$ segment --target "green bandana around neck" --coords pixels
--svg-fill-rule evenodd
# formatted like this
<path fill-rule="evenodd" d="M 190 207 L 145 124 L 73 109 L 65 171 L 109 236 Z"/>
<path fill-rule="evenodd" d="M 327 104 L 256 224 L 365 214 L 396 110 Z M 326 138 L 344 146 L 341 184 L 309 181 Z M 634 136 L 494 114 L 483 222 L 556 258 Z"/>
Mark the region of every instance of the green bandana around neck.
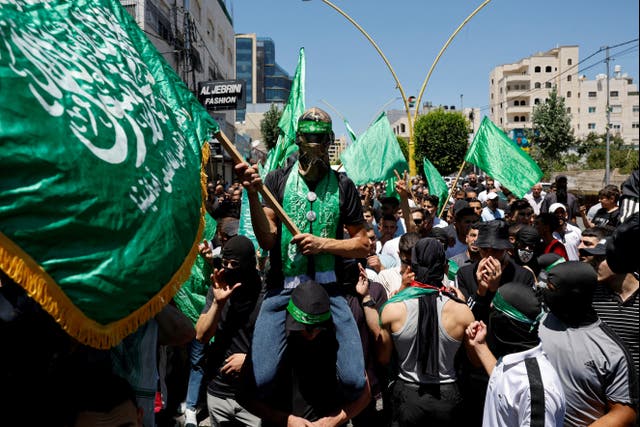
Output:
<path fill-rule="evenodd" d="M 319 237 L 335 239 L 340 215 L 338 178 L 330 170 L 317 184 L 315 190 L 316 200 L 310 201 L 308 196 L 311 192 L 307 185 L 298 172 L 299 165 L 297 161 L 292 168 L 285 186 L 283 202 L 283 208 L 302 233 L 309 233 Z M 293 236 L 286 227 L 282 227 L 281 252 L 283 270 L 286 288 L 293 288 L 303 281 L 307 275 L 309 256 L 303 256 L 296 244 L 290 243 Z M 335 257 L 327 253 L 320 254 L 312 255 L 314 263 L 315 275 L 312 279 L 321 284 L 336 282 L 335 267 Z M 309 212 L 315 212 L 315 220 L 310 222 L 307 216 Z"/>
<path fill-rule="evenodd" d="M 331 123 L 311 121 L 302 121 L 298 123 L 298 133 L 321 134 L 328 134 L 332 132 L 332 127 Z"/>

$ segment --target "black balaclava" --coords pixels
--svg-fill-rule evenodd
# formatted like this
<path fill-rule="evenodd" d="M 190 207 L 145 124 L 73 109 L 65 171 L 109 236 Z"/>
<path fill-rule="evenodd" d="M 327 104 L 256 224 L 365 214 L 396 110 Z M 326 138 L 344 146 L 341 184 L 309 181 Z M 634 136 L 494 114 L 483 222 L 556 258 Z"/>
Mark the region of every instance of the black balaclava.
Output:
<path fill-rule="evenodd" d="M 516 282 L 511 282 L 501 286 L 494 297 L 487 327 L 487 343 L 493 354 L 498 358 L 513 353 L 529 350 L 539 344 L 538 331 L 538 325 L 542 311 L 540 302 L 530 286 Z"/>
<path fill-rule="evenodd" d="M 592 306 L 592 296 L 597 285 L 597 275 L 593 267 L 586 263 L 577 261 L 571 261 L 554 266 L 548 273 L 548 285 L 544 292 L 544 301 L 552 313 L 570 327 L 577 327 L 590 324 L 597 320 L 597 315 Z"/>
<path fill-rule="evenodd" d="M 536 274 L 538 269 L 537 262 L 538 251 L 540 246 L 540 237 L 536 228 L 532 226 L 523 226 L 516 234 L 516 239 L 514 251 L 514 259 L 516 263 L 523 266 L 526 265 L 533 269 Z"/>
<path fill-rule="evenodd" d="M 411 268 L 415 275 L 415 280 L 421 283 L 432 285 L 438 287 L 442 286 L 444 274 L 444 265 L 446 260 L 445 255 L 444 248 L 440 241 L 434 238 L 427 237 L 419 240 L 414 247 L 412 251 Z"/>
<path fill-rule="evenodd" d="M 256 279 L 257 275 L 255 249 L 251 240 L 244 236 L 238 235 L 228 240 L 221 251 L 221 255 L 223 260 L 233 259 L 239 262 L 238 268 L 230 269 L 224 266 L 224 274 L 225 280 L 230 287 L 237 283 L 242 283 L 242 286 L 236 289 L 232 295 L 231 300 L 237 299 L 241 296 L 245 296 L 252 295 L 259 291 L 260 281 Z"/>
<path fill-rule="evenodd" d="M 424 295 L 419 298 L 418 341 L 418 362 L 422 373 L 436 380 L 439 378 L 439 325 L 437 314 L 436 298 L 438 293 Z M 423 238 L 418 241 L 412 250 L 411 263 L 411 268 L 415 275 L 415 281 L 440 288 L 444 277 L 444 264 L 446 259 L 443 245 L 435 238 Z"/>

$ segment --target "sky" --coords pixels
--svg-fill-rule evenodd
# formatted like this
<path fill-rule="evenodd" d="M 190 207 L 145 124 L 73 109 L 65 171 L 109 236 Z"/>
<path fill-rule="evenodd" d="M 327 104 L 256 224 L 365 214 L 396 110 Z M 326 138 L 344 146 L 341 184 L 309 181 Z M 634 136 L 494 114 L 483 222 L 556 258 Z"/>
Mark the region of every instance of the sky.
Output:
<path fill-rule="evenodd" d="M 610 66 L 618 65 L 638 84 L 638 58 L 639 8 L 637 0 L 582 1 L 574 0 L 492 0 L 462 28 L 439 60 L 427 85 L 421 102 L 429 101 L 434 105 L 450 105 L 481 108 L 482 115 L 488 114 L 489 99 L 489 73 L 497 65 L 516 62 L 525 57 L 563 45 L 579 45 L 580 61 L 604 47 L 635 41 L 610 50 L 612 58 Z M 344 116 L 359 136 L 383 110 L 405 109 L 391 72 L 370 42 L 345 18 L 321 0 L 229 0 L 235 33 L 256 33 L 258 37 L 270 37 L 275 42 L 276 62 L 293 76 L 296 67 L 299 49 L 304 46 L 306 58 L 306 105 L 322 107 L 332 115 L 336 136 L 347 135 L 339 115 Z M 407 96 L 417 96 L 430 68 L 438 53 L 452 33 L 483 1 L 454 0 L 438 2 L 423 0 L 376 1 L 372 0 L 331 0 L 355 20 L 372 38 L 387 58 Z M 606 72 L 605 55 L 603 51 L 580 64 L 578 71 L 589 79 Z"/>

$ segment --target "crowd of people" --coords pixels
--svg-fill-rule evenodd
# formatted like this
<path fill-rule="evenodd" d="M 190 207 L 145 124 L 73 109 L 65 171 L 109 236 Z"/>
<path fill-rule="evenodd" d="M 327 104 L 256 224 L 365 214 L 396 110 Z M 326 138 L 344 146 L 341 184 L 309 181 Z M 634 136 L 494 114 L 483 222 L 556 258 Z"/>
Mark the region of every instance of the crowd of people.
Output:
<path fill-rule="evenodd" d="M 636 425 L 638 412 L 639 326 L 638 265 L 634 250 L 638 237 L 638 170 L 619 188 L 608 184 L 598 194 L 599 206 L 582 206 L 568 189 L 566 176 L 558 175 L 546 194 L 539 182 L 521 199 L 491 177 L 469 173 L 450 193 L 450 200 L 440 200 L 421 177 L 398 177 L 392 190 L 377 182 L 357 187 L 346 175 L 330 169 L 327 149 L 334 139 L 329 114 L 314 107 L 300 116 L 297 136 L 298 156 L 262 179 L 257 167 L 244 163 L 236 165 L 237 181 L 231 184 L 213 180 L 207 185 L 207 212 L 217 225 L 198 246 L 202 286 L 185 287 L 182 291 L 201 298 L 195 314 L 184 311 L 177 300 L 111 351 L 92 350 L 72 342 L 4 273 L 0 277 L 0 329 L 8 350 L 0 352 L 2 401 L 32 404 L 41 383 L 55 382 L 60 391 L 45 402 L 49 425 L 172 425 L 179 413 L 188 427 L 208 419 L 211 426 L 443 426 L 535 426 Z M 250 213 L 255 241 L 239 232 L 243 191 Z M 271 192 L 280 206 L 272 205 L 259 196 L 262 187 Z M 24 426 L 29 424 L 27 414 L 18 413 Z M 283 211 L 294 226 L 283 221 Z"/>

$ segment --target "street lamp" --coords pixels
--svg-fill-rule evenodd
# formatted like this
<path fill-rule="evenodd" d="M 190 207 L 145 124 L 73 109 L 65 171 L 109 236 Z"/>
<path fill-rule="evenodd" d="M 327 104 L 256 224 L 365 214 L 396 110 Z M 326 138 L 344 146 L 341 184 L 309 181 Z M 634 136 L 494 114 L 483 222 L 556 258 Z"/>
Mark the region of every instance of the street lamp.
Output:
<path fill-rule="evenodd" d="M 391 73 L 401 94 L 408 120 L 409 134 L 409 169 L 412 176 L 416 176 L 416 169 L 414 157 L 414 133 L 413 124 L 418 116 L 419 107 L 416 107 L 413 119 L 412 117 L 408 99 L 398 78 L 390 63 L 382 51 L 377 44 L 367 32 L 351 17 L 337 6 L 328 0 L 322 0 L 322 2 L 329 6 L 339 13 L 362 33 L 376 50 L 383 60 Z M 419 106 L 423 95 L 427 84 L 434 69 L 440 58 L 451 42 L 465 24 L 492 0 L 486 0 L 477 8 L 463 21 L 449 38 L 441 50 L 432 64 L 428 73 L 424 81 L 420 92 L 414 105 Z M 301 0 L 305 2 L 311 0 Z"/>

